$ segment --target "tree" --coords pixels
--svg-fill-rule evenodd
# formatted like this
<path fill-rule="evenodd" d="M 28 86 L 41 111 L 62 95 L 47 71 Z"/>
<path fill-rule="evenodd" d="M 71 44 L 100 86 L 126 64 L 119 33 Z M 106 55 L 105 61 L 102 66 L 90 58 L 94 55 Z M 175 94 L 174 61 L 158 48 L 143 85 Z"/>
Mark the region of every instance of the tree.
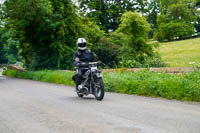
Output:
<path fill-rule="evenodd" d="M 1 17 L 2 19 L 1 11 L 2 13 L 1 6 L 2 6 L 0 3 L 0 64 L 3 63 L 7 63 L 7 58 L 6 60 L 5 53 L 3 47 L 3 42 L 1 38 L 3 33 L 3 28 L 2 21 Z"/>
<path fill-rule="evenodd" d="M 2 28 L 0 35 L 1 34 L 0 40 L 1 46 L 2 56 L 1 56 L 3 60 L 2 63 L 14 64 L 18 61 L 21 61 L 21 57 L 19 55 L 19 50 L 20 50 L 19 46 L 19 42 L 16 38 L 15 35 L 15 31 L 13 30 L 5 31 L 7 30 Z"/>
<path fill-rule="evenodd" d="M 0 64 L 3 64 L 8 62 L 5 56 L 5 52 L 3 46 L 3 41 L 0 37 Z M 2 27 L 0 27 L 0 35 L 1 37 L 3 33 L 2 32 Z"/>
<path fill-rule="evenodd" d="M 8 64 L 6 63 L 10 64 L 14 64 L 18 61 L 21 61 L 21 58 L 18 53 L 19 53 L 19 42 L 16 37 L 16 31 L 15 31 L 12 29 L 9 30 L 5 28 L 4 24 L 2 24 L 6 21 L 3 22 L 2 17 L 2 13 L 1 6 L 3 5 L 0 5 L 0 64 L 3 63 Z"/>
<path fill-rule="evenodd" d="M 59 0 L 61 1 L 53 0 L 9 0 L 4 3 L 3 12 L 4 19 L 8 19 L 5 25 L 9 30 L 11 24 L 17 32 L 17 37 L 19 38 L 21 51 L 20 53 L 25 60 L 25 64 L 27 68 L 38 69 L 61 69 L 68 68 L 68 69 L 72 68 L 72 56 L 74 51 L 75 43 L 80 31 L 80 26 L 79 26 L 81 22 L 75 12 L 75 9 L 70 0 Z"/>
<path fill-rule="evenodd" d="M 150 14 L 150 17 L 148 17 L 148 22 L 149 22 L 154 25 L 155 23 L 155 13 L 157 13 L 158 6 L 159 0 L 114 0 L 78 0 L 80 6 L 79 6 L 84 13 L 83 14 L 91 18 L 99 25 L 101 29 L 107 32 L 111 31 L 115 31 L 118 27 L 121 22 L 120 21 L 121 15 L 126 12 L 129 11 L 135 11 L 139 12 L 144 16 L 149 16 Z"/>
<path fill-rule="evenodd" d="M 148 5 L 151 4 L 152 1 L 144 0 L 135 0 L 136 5 L 135 8 L 136 6 L 136 11 L 142 13 L 140 14 L 145 15 L 149 12 Z"/>
<path fill-rule="evenodd" d="M 193 27 L 192 23 L 196 22 L 196 18 L 194 14 L 196 12 L 194 8 L 195 4 L 196 6 L 195 0 L 161 0 L 160 7 L 161 14 L 159 15 L 157 19 L 158 27 L 157 34 L 156 32 L 155 38 L 156 38 L 161 41 L 166 40 L 172 40 L 175 38 L 181 39 L 185 37 L 190 36 L 194 33 L 194 25 Z M 169 33 L 169 31 L 167 33 L 166 30 L 167 30 L 174 31 Z"/>
<path fill-rule="evenodd" d="M 85 38 L 87 41 L 88 47 L 91 47 L 97 43 L 104 35 L 105 34 L 104 31 L 100 30 L 99 26 L 94 23 L 90 18 L 86 17 L 82 17 L 80 18 L 81 20 L 81 30 L 82 28 L 80 35 L 80 36 Z"/>
<path fill-rule="evenodd" d="M 114 68 L 118 66 L 120 60 L 119 56 L 120 54 L 120 50 L 119 46 L 115 44 L 106 37 L 102 38 L 92 47 L 93 53 L 94 51 L 97 56 L 97 59 L 101 61 L 106 64 L 109 68 Z M 106 57 L 105 55 L 106 52 Z"/>
<path fill-rule="evenodd" d="M 107 32 L 110 30 L 113 31 L 117 28 L 120 22 L 120 18 L 121 16 L 125 11 L 136 10 L 135 7 L 137 3 L 134 2 L 129 0 L 95 0 L 91 1 L 85 0 L 79 0 L 81 10 L 84 11 L 87 16 L 91 18 L 99 25 L 101 29 Z"/>
<path fill-rule="evenodd" d="M 197 0 L 196 7 L 197 11 L 198 10 L 196 14 L 197 18 L 197 23 L 195 24 L 195 28 L 197 32 L 200 32 L 200 0 Z"/>
<path fill-rule="evenodd" d="M 154 33 L 156 28 L 157 28 L 157 18 L 160 12 L 159 9 L 160 4 L 160 0 L 150 0 L 148 5 L 147 16 L 147 20 L 150 25 L 151 23 L 151 29 L 152 29 L 149 34 L 149 38 L 153 38 Z"/>
<path fill-rule="evenodd" d="M 122 22 L 116 32 L 122 33 L 126 41 L 127 39 L 127 43 L 123 44 L 123 56 L 121 57 L 128 59 L 133 59 L 141 63 L 145 60 L 145 58 L 153 55 L 153 46 L 147 44 L 148 38 L 148 34 L 150 30 L 150 26 L 146 20 L 141 14 L 134 12 L 125 12 L 127 13 L 123 14 L 121 20 Z"/>

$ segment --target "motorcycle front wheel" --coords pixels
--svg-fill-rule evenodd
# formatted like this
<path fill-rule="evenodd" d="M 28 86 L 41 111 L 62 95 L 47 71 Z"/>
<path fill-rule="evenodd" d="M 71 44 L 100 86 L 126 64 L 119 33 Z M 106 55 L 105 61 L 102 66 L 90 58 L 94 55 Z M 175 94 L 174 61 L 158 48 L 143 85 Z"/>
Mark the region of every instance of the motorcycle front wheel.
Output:
<path fill-rule="evenodd" d="M 78 97 L 82 97 L 81 98 L 85 95 L 82 94 L 78 91 L 77 92 Z M 78 85 L 76 85 L 76 90 L 78 90 Z"/>
<path fill-rule="evenodd" d="M 104 96 L 104 83 L 102 78 L 98 78 L 96 82 L 95 83 L 94 93 L 96 100 L 100 100 L 99 101 L 103 100 Z"/>

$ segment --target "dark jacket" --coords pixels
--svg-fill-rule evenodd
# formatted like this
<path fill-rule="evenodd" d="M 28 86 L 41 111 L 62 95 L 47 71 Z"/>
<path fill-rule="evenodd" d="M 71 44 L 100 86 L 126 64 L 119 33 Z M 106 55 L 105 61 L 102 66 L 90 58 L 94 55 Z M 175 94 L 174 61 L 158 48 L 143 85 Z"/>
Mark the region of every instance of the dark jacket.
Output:
<path fill-rule="evenodd" d="M 75 52 L 73 60 L 75 66 L 76 65 L 77 66 L 79 62 L 95 62 L 96 61 L 94 55 L 91 50 L 87 49 L 85 50 L 78 50 Z"/>

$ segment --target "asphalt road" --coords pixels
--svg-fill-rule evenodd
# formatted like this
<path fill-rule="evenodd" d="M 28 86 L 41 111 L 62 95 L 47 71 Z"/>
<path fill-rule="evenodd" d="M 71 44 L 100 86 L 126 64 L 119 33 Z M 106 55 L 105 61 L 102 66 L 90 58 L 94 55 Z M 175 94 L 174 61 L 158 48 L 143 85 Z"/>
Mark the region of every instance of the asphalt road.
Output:
<path fill-rule="evenodd" d="M 27 80 L 15 79 L 4 77 L 0 77 L 0 133 L 200 133 L 200 104 L 196 103 L 188 103 L 164 99 L 141 97 L 132 95 L 128 95 L 111 93 L 106 93 L 105 97 L 103 101 L 96 101 L 93 96 L 90 96 L 82 99 L 77 97 L 74 91 L 74 88 L 66 86 Z"/>

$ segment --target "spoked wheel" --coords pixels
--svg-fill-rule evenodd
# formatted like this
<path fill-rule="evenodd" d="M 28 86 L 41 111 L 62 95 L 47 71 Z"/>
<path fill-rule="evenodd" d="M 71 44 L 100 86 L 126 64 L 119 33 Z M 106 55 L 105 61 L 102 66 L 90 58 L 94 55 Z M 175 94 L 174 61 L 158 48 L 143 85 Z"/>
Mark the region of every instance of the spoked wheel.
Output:
<path fill-rule="evenodd" d="M 81 97 L 81 99 L 84 95 L 77 91 L 78 98 L 79 97 Z M 76 85 L 76 90 L 78 90 L 78 85 Z"/>
<path fill-rule="evenodd" d="M 104 84 L 102 78 L 98 78 L 96 82 L 95 81 L 94 90 L 94 94 L 96 99 L 100 101 L 104 98 Z"/>
<path fill-rule="evenodd" d="M 78 92 L 77 93 L 78 97 L 81 97 L 81 99 L 84 95 Z"/>

